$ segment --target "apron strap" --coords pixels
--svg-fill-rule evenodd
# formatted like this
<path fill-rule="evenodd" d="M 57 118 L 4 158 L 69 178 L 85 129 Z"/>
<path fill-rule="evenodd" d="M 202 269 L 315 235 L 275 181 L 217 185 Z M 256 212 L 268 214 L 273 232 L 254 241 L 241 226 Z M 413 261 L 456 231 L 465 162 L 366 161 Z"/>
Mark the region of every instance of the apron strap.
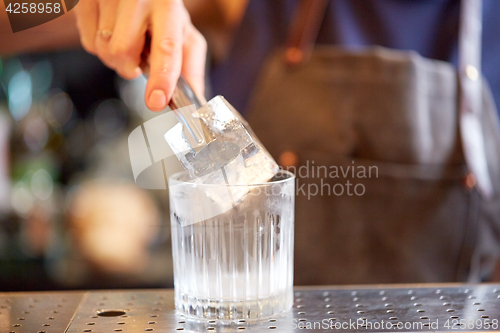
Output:
<path fill-rule="evenodd" d="M 328 0 L 300 0 L 291 26 L 285 53 L 285 60 L 288 65 L 293 66 L 297 66 L 308 61 L 318 35 L 326 10 L 328 4 Z"/>
<path fill-rule="evenodd" d="M 471 173 L 472 185 L 475 185 L 481 195 L 487 199 L 492 198 L 494 194 L 491 178 L 489 173 L 486 155 L 484 135 L 481 122 L 482 102 L 481 57 L 482 7 L 482 0 L 461 0 L 461 10 L 458 53 L 458 66 L 460 91 L 459 100 L 459 119 L 463 150 L 467 165 Z"/>
<path fill-rule="evenodd" d="M 459 54 L 458 66 L 460 91 L 459 92 L 459 120 L 462 143 L 466 163 L 470 172 L 467 182 L 469 186 L 476 187 L 481 195 L 487 199 L 494 195 L 492 183 L 487 164 L 484 137 L 481 123 L 482 101 L 481 70 L 480 65 L 481 57 L 482 5 L 482 0 L 461 0 L 460 26 L 458 46 Z M 285 60 L 288 65 L 293 67 L 306 63 L 310 56 L 326 12 L 328 0 L 299 0 L 298 8 L 292 21 L 285 54 Z"/>

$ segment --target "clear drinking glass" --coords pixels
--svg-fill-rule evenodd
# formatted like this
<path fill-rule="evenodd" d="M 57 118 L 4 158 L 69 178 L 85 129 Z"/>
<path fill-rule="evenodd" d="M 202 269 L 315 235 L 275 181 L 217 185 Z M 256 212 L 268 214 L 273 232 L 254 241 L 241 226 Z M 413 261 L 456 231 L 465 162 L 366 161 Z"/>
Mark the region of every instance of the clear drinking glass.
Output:
<path fill-rule="evenodd" d="M 258 184 L 240 185 L 199 184 L 188 181 L 188 176 L 186 172 L 175 173 L 169 180 L 171 223 L 174 272 L 175 300 L 176 308 L 186 314 L 200 318 L 229 320 L 240 319 L 256 319 L 271 316 L 290 309 L 293 303 L 293 255 L 294 233 L 294 205 L 295 177 L 291 172 L 281 171 L 270 182 Z"/>

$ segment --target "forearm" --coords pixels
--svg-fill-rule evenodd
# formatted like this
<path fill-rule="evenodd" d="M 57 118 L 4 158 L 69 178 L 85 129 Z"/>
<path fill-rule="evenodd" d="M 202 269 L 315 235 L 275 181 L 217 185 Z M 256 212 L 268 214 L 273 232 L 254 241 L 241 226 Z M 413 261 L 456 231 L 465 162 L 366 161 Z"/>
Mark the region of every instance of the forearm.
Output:
<path fill-rule="evenodd" d="M 0 0 L 0 55 L 6 55 L 31 52 L 35 52 L 78 47 L 80 45 L 78 32 L 74 12 L 72 11 L 51 21 L 36 27 L 15 33 L 12 32 L 5 7 L 4 2 Z"/>

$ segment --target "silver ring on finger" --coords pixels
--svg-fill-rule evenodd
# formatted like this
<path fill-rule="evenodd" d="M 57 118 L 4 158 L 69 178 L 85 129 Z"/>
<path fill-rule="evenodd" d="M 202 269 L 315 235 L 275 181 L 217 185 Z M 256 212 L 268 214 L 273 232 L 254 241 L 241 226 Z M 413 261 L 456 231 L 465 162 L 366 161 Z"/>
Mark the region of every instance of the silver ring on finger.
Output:
<path fill-rule="evenodd" d="M 97 36 L 101 37 L 105 39 L 109 39 L 110 38 L 112 34 L 112 30 L 107 29 L 97 30 Z"/>

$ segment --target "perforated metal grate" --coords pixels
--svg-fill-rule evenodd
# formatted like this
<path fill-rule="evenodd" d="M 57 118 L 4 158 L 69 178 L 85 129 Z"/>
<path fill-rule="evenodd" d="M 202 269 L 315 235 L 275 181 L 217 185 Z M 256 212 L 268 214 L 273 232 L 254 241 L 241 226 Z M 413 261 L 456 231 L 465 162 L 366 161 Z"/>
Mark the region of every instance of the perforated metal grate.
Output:
<path fill-rule="evenodd" d="M 455 331 L 459 330 L 466 331 L 499 331 L 500 309 L 500 287 L 491 285 L 479 285 L 463 287 L 411 288 L 353 289 L 308 290 L 297 290 L 295 294 L 294 319 L 283 318 L 277 322 L 288 321 L 292 320 L 296 326 L 319 328 L 328 331 L 335 329 L 352 332 L 359 331 Z"/>
<path fill-rule="evenodd" d="M 383 286 L 376 288 L 372 286 L 319 288 L 309 287 L 295 287 L 295 303 L 292 311 L 282 316 L 254 322 L 245 320 L 224 322 L 213 320 L 196 320 L 175 312 L 173 296 L 173 290 L 99 291 L 82 293 L 38 294 L 0 294 L 0 332 L 69 332 L 140 332 L 144 331 L 163 332 L 261 332 L 265 331 L 288 332 L 310 329 L 316 332 L 338 330 L 347 332 L 368 331 L 424 332 L 431 331 L 500 331 L 500 285 L 454 285 L 401 287 Z"/>
<path fill-rule="evenodd" d="M 0 333 L 58 333 L 65 332 L 83 296 L 83 293 L 76 293 L 67 292 L 63 293 L 0 293 Z"/>
<path fill-rule="evenodd" d="M 173 291 L 156 290 L 154 291 L 123 291 L 101 292 L 92 292 L 87 295 L 67 332 L 69 333 L 84 332 L 136 332 L 151 331 L 170 332 L 181 326 L 176 322 L 182 320 L 175 312 L 173 298 Z M 106 315 L 115 313 L 117 315 Z M 126 312 L 123 314 L 119 311 Z"/>
<path fill-rule="evenodd" d="M 173 331 L 196 332 L 230 332 L 241 331 L 252 332 L 273 331 L 282 332 L 301 331 L 308 328 L 323 331 L 339 330 L 344 331 L 453 331 L 457 330 L 470 331 L 499 331 L 498 322 L 500 318 L 500 286 L 486 285 L 463 287 L 411 288 L 396 288 L 372 289 L 360 287 L 359 289 L 343 288 L 322 289 L 306 288 L 296 288 L 294 307 L 291 312 L 283 316 L 255 322 L 241 320 L 228 322 L 195 320 L 174 312 L 173 291 L 154 291 L 91 293 L 80 309 L 68 332 L 109 332 L 118 331 L 129 332 L 148 331 L 169 332 Z M 118 317 L 103 317 L 96 315 L 101 311 L 121 309 L 127 313 Z"/>

